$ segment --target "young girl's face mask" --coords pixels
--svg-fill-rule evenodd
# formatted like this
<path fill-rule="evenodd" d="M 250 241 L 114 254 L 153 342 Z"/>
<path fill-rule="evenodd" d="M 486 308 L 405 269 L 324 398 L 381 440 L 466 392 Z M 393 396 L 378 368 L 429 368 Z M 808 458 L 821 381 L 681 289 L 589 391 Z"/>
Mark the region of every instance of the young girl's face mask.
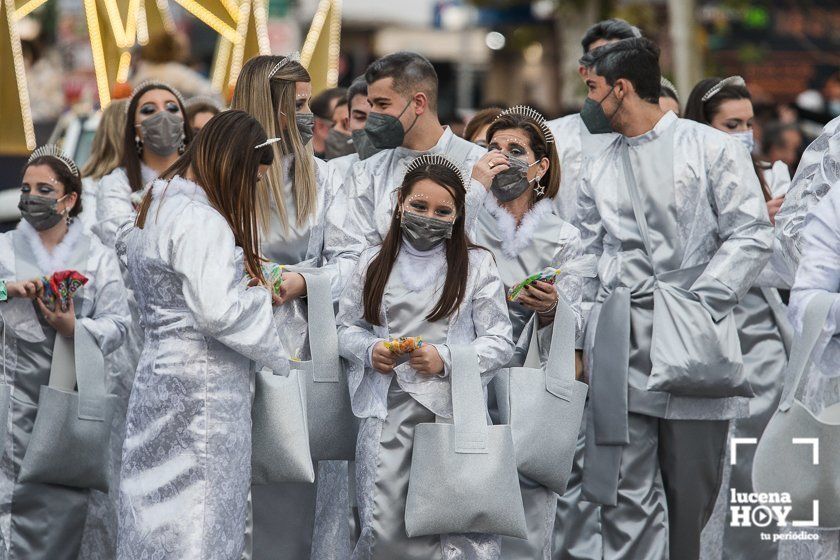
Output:
<path fill-rule="evenodd" d="M 454 223 L 457 216 L 454 198 L 445 188 L 430 180 L 424 179 L 415 184 L 410 195 L 406 199 L 401 208 L 400 226 L 404 237 L 416 250 L 427 251 L 439 246 L 444 240 L 452 237 Z"/>

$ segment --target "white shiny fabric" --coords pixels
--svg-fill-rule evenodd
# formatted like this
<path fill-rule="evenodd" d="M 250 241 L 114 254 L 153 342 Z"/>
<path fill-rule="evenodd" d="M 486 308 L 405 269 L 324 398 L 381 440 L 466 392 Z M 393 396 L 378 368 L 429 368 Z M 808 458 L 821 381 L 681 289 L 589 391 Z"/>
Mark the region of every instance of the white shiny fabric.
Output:
<path fill-rule="evenodd" d="M 92 229 L 106 246 L 113 248 L 117 231 L 122 224 L 134 217 L 136 209 L 139 204 L 141 191 L 133 193 L 124 169 L 120 166 L 100 180 L 96 190 L 96 219 Z M 158 177 L 156 172 L 141 162 L 141 173 L 143 182 L 147 185 Z"/>
<path fill-rule="evenodd" d="M 270 294 L 263 287 L 243 287 L 244 268 L 242 254 L 225 219 L 209 203 L 202 188 L 177 176 L 169 182 L 156 181 L 153 188 L 154 198 L 143 230 L 127 224 L 118 232 L 118 251 L 124 256 L 134 290 L 138 296 L 146 338 L 129 403 L 120 489 L 120 519 L 118 557 L 123 560 L 154 558 L 239 560 L 243 552 L 251 463 L 250 377 L 253 371 L 252 361 L 270 366 L 288 359 L 282 348 L 273 317 Z"/>

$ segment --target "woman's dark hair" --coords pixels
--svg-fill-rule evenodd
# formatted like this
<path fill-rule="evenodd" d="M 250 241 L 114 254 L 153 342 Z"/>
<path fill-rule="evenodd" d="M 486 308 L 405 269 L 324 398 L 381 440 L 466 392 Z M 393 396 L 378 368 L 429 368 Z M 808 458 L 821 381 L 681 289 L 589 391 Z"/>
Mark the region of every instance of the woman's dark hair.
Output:
<path fill-rule="evenodd" d="M 713 77 L 702 80 L 695 85 L 688 99 L 683 117 L 704 124 L 711 126 L 712 121 L 719 111 L 724 102 L 732 100 L 751 100 L 750 92 L 745 86 L 734 84 L 725 85 L 716 93 L 704 102 L 702 97 L 721 82 L 723 78 Z M 761 164 L 751 153 L 754 169 L 759 180 L 765 200 L 770 200 L 772 195 L 763 173 Z"/>
<path fill-rule="evenodd" d="M 203 188 L 211 205 L 225 218 L 234 235 L 236 245 L 243 249 L 246 270 L 251 276 L 264 281 L 261 266 L 259 231 L 256 205 L 258 186 L 258 170 L 260 165 L 271 165 L 274 155 L 271 146 L 256 147 L 266 142 L 266 135 L 260 123 L 244 111 L 229 110 L 212 117 L 197 135 L 195 140 L 178 160 L 160 175 L 162 179 L 170 179 L 177 175 L 183 177 L 191 170 L 197 184 Z M 137 227 L 144 227 L 153 196 L 153 191 L 149 190 L 142 202 L 136 221 Z"/>
<path fill-rule="evenodd" d="M 480 130 L 485 126 L 491 123 L 503 112 L 503 108 L 493 107 L 480 110 L 470 119 L 465 128 L 463 138 L 472 142 Z"/>
<path fill-rule="evenodd" d="M 417 167 L 406 174 L 398 192 L 398 201 L 393 212 L 391 225 L 378 253 L 371 261 L 368 267 L 365 280 L 363 294 L 365 320 L 372 325 L 380 325 L 380 314 L 384 291 L 402 244 L 401 219 L 402 205 L 418 182 L 427 179 L 436 183 L 447 190 L 454 197 L 457 213 L 451 238 L 444 241 L 447 265 L 446 277 L 440 299 L 426 318 L 433 322 L 449 316 L 459 308 L 465 295 L 469 269 L 469 249 L 476 247 L 468 240 L 465 229 L 465 211 L 466 191 L 460 176 L 450 168 L 440 164 L 429 163 Z"/>
<path fill-rule="evenodd" d="M 23 167 L 22 176 L 30 166 L 47 165 L 55 174 L 57 180 L 63 185 L 65 196 L 75 192 L 77 196 L 75 204 L 69 213 L 69 217 L 76 217 L 82 210 L 82 184 L 80 175 L 72 172 L 68 168 L 62 161 L 53 156 L 44 155 L 36 158 L 29 162 Z"/>
<path fill-rule="evenodd" d="M 141 160 L 137 150 L 135 138 L 137 134 L 135 124 L 135 114 L 140 100 L 144 94 L 151 90 L 160 89 L 168 91 L 175 97 L 184 119 L 184 143 L 187 147 L 192 140 L 193 134 L 180 93 L 170 86 L 156 82 L 143 85 L 132 94 L 126 112 L 126 123 L 123 142 L 122 165 L 124 169 L 133 193 L 144 188 L 141 169 Z"/>
<path fill-rule="evenodd" d="M 495 119 L 487 130 L 486 139 L 489 144 L 496 133 L 501 130 L 509 130 L 513 129 L 525 132 L 529 140 L 530 146 L 535 155 L 535 161 L 539 161 L 543 158 L 548 158 L 549 162 L 548 170 L 541 178 L 539 183 L 546 188 L 544 194 L 537 194 L 532 190 L 534 197 L 533 201 L 536 202 L 545 198 L 554 199 L 559 190 L 561 170 L 557 151 L 552 144 L 549 144 L 541 127 L 534 119 L 520 114 L 512 113 L 506 113 Z"/>

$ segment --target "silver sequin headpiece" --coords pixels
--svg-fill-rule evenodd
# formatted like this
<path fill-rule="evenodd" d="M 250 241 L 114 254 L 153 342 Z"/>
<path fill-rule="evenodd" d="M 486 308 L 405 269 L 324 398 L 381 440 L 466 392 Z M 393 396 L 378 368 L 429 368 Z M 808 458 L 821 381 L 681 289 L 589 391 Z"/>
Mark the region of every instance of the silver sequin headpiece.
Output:
<path fill-rule="evenodd" d="M 270 138 L 266 141 L 262 143 L 255 146 L 254 149 L 257 149 L 272 145 L 273 144 L 281 141 L 282 139 L 278 137 L 274 137 L 276 138 Z"/>
<path fill-rule="evenodd" d="M 679 97 L 678 92 L 675 85 L 669 80 L 665 76 L 661 76 L 660 84 L 662 88 L 666 89 L 673 93 L 673 94 L 678 103 L 679 101 Z"/>
<path fill-rule="evenodd" d="M 724 88 L 728 86 L 746 87 L 746 81 L 740 76 L 731 76 L 720 81 L 706 92 L 701 98 L 701 102 L 704 103 L 719 93 Z"/>
<path fill-rule="evenodd" d="M 36 159 L 42 157 L 50 157 L 58 160 L 65 165 L 70 172 L 74 175 L 79 176 L 79 171 L 77 166 L 71 158 L 61 150 L 52 144 L 47 144 L 36 149 L 30 156 L 27 162 L 27 166 Z"/>
<path fill-rule="evenodd" d="M 271 79 L 282 67 L 291 62 L 300 62 L 300 53 L 296 51 L 284 57 L 270 70 L 267 77 Z"/>
<path fill-rule="evenodd" d="M 464 179 L 463 173 L 459 168 L 457 164 L 447 157 L 440 154 L 426 154 L 419 156 L 410 162 L 406 170 L 406 175 L 426 165 L 439 165 L 447 168 L 453 171 L 458 177 L 465 189 L 468 188 Z"/>
<path fill-rule="evenodd" d="M 202 95 L 198 95 L 190 98 L 186 100 L 185 104 L 185 108 L 189 108 L 192 106 L 199 104 L 206 104 L 211 106 L 215 108 L 220 111 L 224 110 L 218 100 L 210 96 Z"/>
<path fill-rule="evenodd" d="M 149 87 L 152 89 L 165 89 L 172 92 L 178 100 L 182 107 L 186 107 L 185 100 L 179 91 L 165 82 L 153 80 L 146 80 L 137 85 L 134 89 L 125 106 L 125 112 L 128 113 L 129 106 L 139 92 Z"/>
<path fill-rule="evenodd" d="M 519 115 L 531 119 L 540 127 L 543 132 L 545 139 L 548 144 L 554 144 L 554 138 L 553 134 L 547 125 L 546 120 L 539 112 L 529 106 L 521 105 L 517 105 L 502 112 L 496 119 L 508 114 Z"/>

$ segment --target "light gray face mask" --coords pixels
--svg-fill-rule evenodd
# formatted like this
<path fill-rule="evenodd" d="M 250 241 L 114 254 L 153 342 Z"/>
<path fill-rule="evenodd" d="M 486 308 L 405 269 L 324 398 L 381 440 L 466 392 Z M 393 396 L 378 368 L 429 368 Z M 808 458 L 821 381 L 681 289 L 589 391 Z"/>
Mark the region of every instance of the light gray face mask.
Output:
<path fill-rule="evenodd" d="M 56 199 L 22 192 L 18 207 L 24 220 L 26 220 L 36 231 L 44 231 L 49 229 L 58 224 L 68 211 L 60 212 L 57 209 L 58 202 L 67 196 Z"/>
<path fill-rule="evenodd" d="M 400 226 L 404 237 L 414 248 L 420 251 L 428 251 L 438 246 L 446 239 L 451 239 L 453 231 L 454 221 L 451 222 L 417 214 L 413 212 L 403 211 Z"/>
<path fill-rule="evenodd" d="M 508 156 L 509 169 L 501 172 L 494 177 L 491 186 L 491 192 L 499 202 L 508 202 L 517 198 L 528 189 L 530 182 L 527 177 L 527 173 L 529 168 L 537 163 L 529 164 L 519 158 Z"/>
<path fill-rule="evenodd" d="M 295 123 L 304 146 L 308 144 L 312 140 L 314 133 L 314 126 L 315 118 L 313 113 L 295 113 Z"/>
<path fill-rule="evenodd" d="M 143 121 L 139 125 L 142 132 L 143 147 L 153 153 L 160 156 L 168 156 L 174 153 L 184 145 L 184 118 L 179 114 L 175 114 L 165 110 L 157 113 Z"/>

